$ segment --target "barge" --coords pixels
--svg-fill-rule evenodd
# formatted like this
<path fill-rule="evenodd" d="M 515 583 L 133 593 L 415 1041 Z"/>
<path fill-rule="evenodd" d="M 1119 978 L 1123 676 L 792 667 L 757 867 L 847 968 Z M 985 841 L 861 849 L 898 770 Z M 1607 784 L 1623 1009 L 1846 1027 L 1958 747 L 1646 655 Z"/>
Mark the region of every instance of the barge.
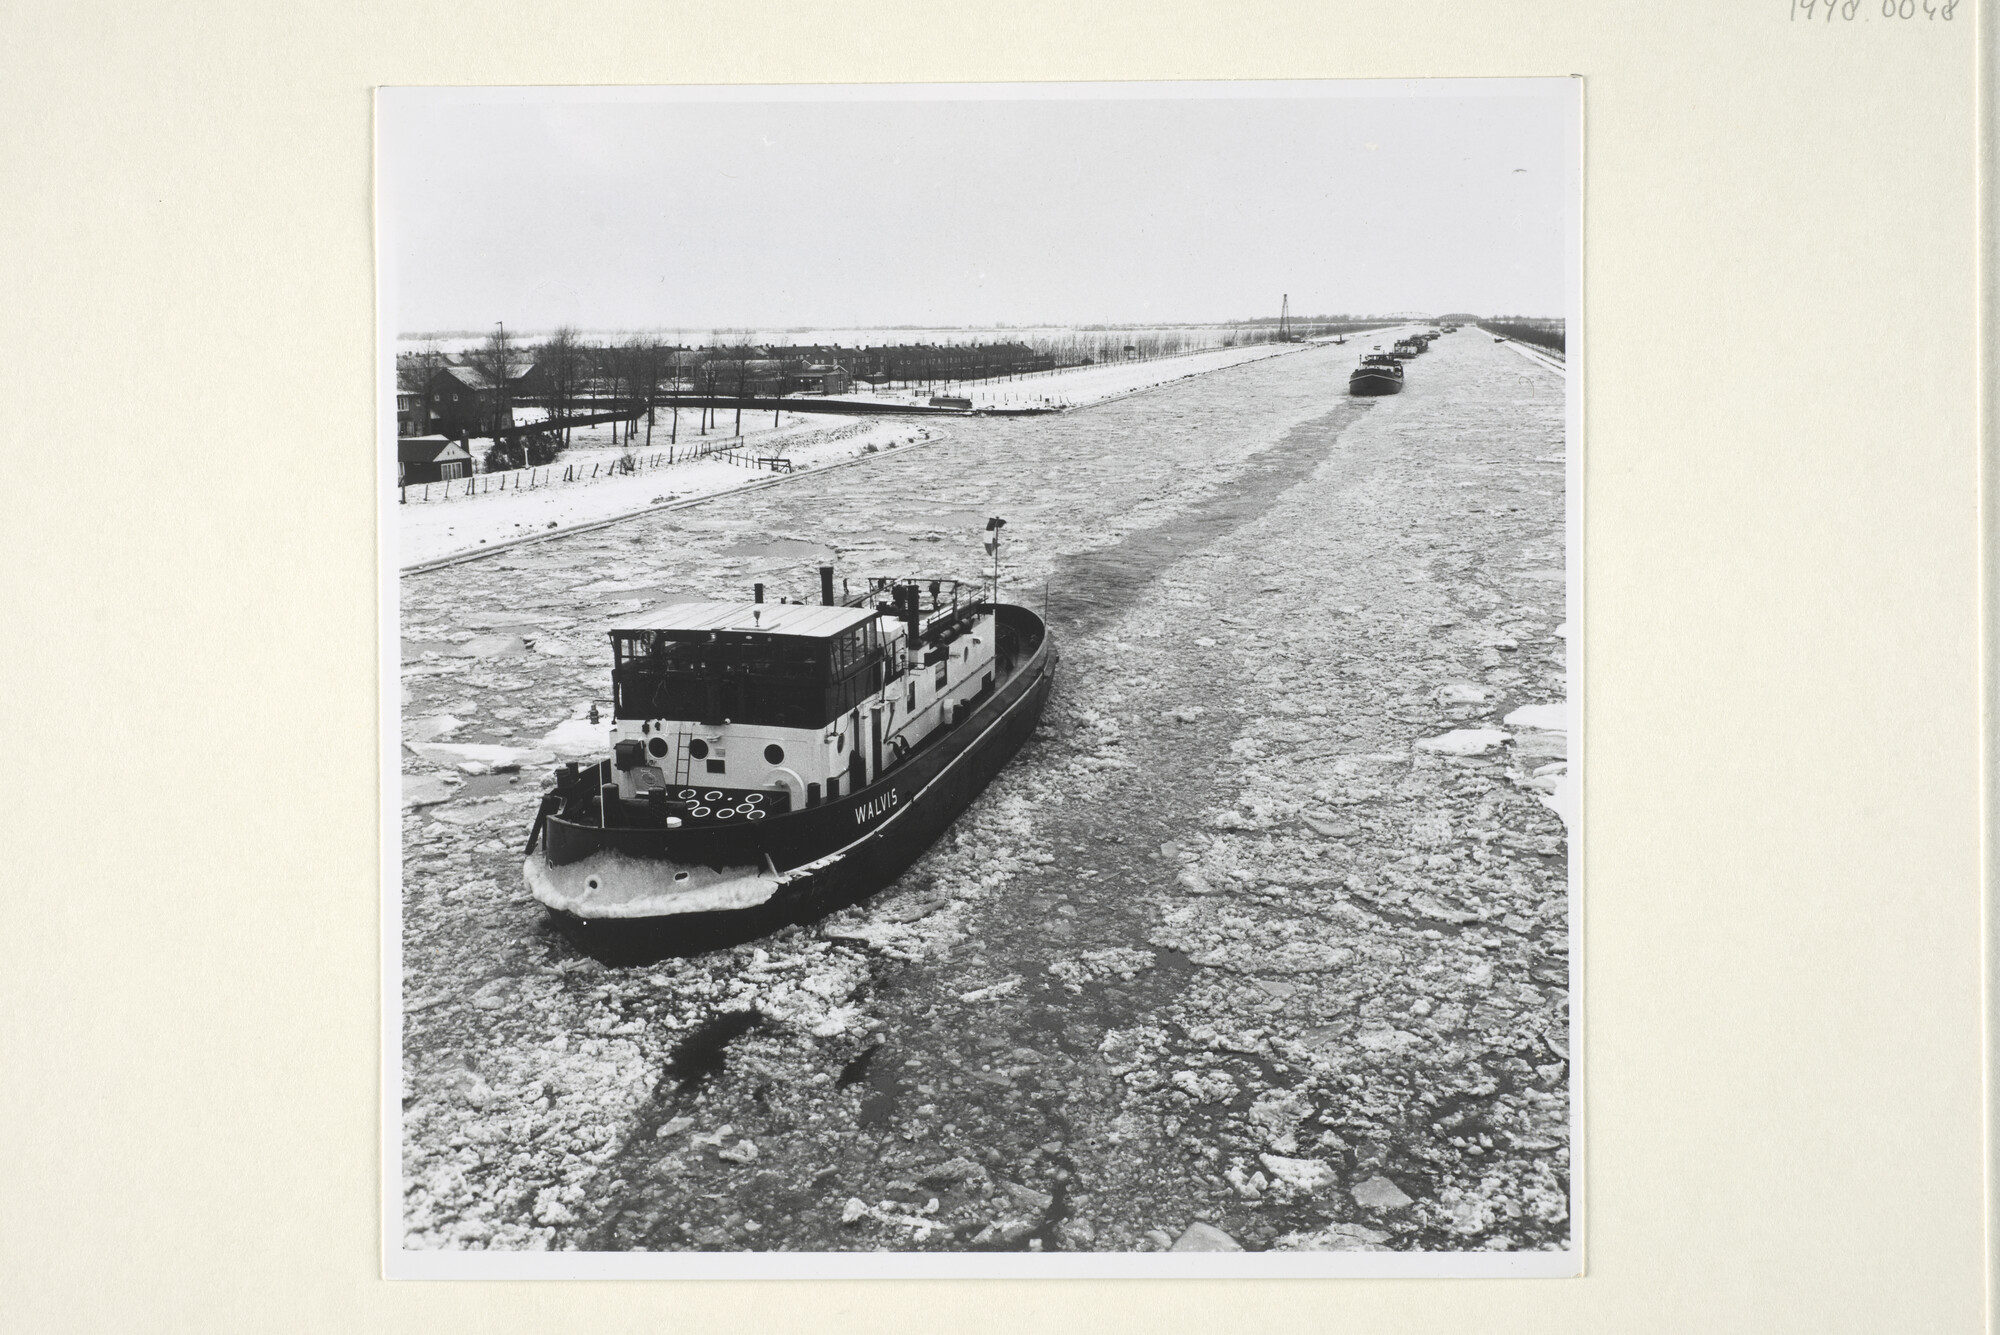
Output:
<path fill-rule="evenodd" d="M 1378 351 L 1363 355 L 1358 366 L 1350 373 L 1348 387 L 1350 395 L 1375 396 L 1400 393 L 1404 383 L 1404 368 L 1394 356 L 1380 353 L 1378 345 Z"/>
<path fill-rule="evenodd" d="M 586 947 L 644 943 L 668 949 L 727 936 L 743 939 L 853 903 L 886 885 L 927 849 L 1003 767 L 1036 728 L 1060 659 L 1043 618 L 1025 607 L 972 597 L 959 581 L 872 580 L 862 594 L 835 599 L 832 566 L 822 566 L 820 603 L 746 601 L 682 603 L 632 617 L 610 631 L 614 704 L 604 759 L 561 766 L 529 833 L 524 870 L 528 890 Z"/>

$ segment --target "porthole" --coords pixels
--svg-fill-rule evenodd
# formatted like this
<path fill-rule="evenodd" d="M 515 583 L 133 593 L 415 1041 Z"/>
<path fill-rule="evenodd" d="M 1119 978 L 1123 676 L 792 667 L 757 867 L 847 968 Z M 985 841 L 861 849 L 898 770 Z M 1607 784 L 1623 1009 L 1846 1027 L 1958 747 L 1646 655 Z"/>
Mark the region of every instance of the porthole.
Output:
<path fill-rule="evenodd" d="M 649 754 L 656 758 L 665 756 L 669 748 L 664 738 L 656 736 L 648 740 L 647 747 Z"/>
<path fill-rule="evenodd" d="M 708 744 L 703 740 L 698 738 L 690 741 L 688 745 L 688 752 L 690 756 L 697 760 L 705 758 L 709 753 Z"/>
<path fill-rule="evenodd" d="M 764 757 L 769 764 L 776 765 L 782 764 L 785 758 L 785 752 L 781 745 L 771 744 L 764 749 Z"/>

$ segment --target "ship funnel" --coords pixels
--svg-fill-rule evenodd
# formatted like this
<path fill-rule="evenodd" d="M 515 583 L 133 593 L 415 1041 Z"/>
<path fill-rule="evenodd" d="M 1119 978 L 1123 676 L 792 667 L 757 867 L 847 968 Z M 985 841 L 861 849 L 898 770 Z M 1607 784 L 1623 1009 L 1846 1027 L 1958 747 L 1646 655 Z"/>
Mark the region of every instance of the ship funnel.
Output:
<path fill-rule="evenodd" d="M 753 584 L 753 603 L 762 604 L 765 600 L 765 585 L 760 582 Z"/>
<path fill-rule="evenodd" d="M 834 567 L 830 565 L 821 565 L 819 569 L 822 606 L 833 606 L 835 602 L 834 585 Z"/>

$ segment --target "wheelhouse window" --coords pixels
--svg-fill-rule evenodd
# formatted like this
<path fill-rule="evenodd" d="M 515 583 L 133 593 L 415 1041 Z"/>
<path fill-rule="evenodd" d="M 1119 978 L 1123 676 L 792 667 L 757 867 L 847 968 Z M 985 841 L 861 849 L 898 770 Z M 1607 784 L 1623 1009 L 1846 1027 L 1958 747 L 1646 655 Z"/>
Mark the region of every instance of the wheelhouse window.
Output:
<path fill-rule="evenodd" d="M 878 687 L 881 655 L 873 623 L 839 637 L 825 639 L 742 632 L 636 630 L 613 632 L 615 717 L 627 719 L 669 719 L 804 728 L 823 727 Z"/>

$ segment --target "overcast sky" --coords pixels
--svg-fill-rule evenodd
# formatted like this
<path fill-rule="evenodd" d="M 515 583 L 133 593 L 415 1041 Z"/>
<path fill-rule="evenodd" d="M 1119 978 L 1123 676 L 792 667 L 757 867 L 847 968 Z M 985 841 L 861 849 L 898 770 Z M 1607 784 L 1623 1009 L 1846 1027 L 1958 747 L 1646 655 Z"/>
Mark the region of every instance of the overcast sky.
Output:
<path fill-rule="evenodd" d="M 483 330 L 499 320 L 527 332 L 565 323 L 596 329 L 1205 321 L 1275 314 L 1286 292 L 1294 313 L 1566 313 L 1566 227 L 1576 210 L 1574 92 L 1571 80 L 1328 86 L 1337 95 L 1175 98 L 1157 84 L 1134 96 L 1002 96 L 974 91 L 883 100 L 826 100 L 835 94 L 794 89 L 775 102 L 733 93 L 644 90 L 386 90 L 380 103 L 380 219 L 390 331 Z"/>

